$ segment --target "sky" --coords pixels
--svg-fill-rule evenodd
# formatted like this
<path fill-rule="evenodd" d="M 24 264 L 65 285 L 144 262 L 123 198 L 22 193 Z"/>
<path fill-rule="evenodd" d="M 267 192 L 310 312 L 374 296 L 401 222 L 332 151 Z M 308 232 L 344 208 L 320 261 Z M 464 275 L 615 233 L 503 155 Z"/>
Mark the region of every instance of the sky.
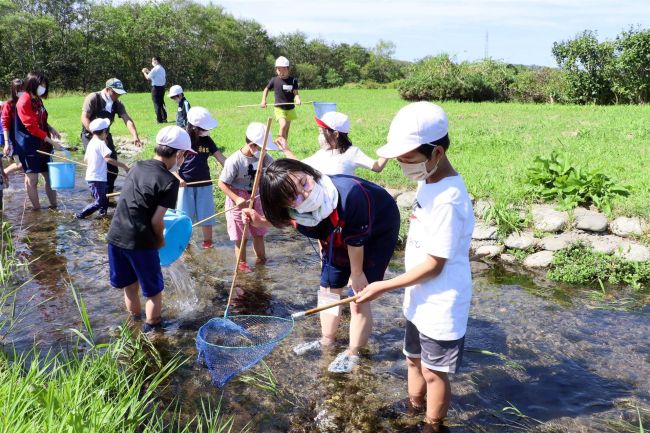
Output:
<path fill-rule="evenodd" d="M 395 59 L 414 61 L 430 55 L 449 53 L 459 61 L 485 58 L 486 46 L 489 57 L 510 63 L 531 65 L 556 66 L 551 50 L 554 42 L 572 38 L 584 30 L 596 30 L 599 40 L 612 39 L 632 25 L 650 29 L 650 0 L 455 0 L 298 0 L 281 2 L 270 0 L 214 0 L 213 4 L 218 4 L 235 17 L 253 19 L 263 25 L 271 36 L 300 31 L 312 38 L 319 38 L 331 43 L 358 43 L 371 49 L 380 39 L 395 43 Z"/>

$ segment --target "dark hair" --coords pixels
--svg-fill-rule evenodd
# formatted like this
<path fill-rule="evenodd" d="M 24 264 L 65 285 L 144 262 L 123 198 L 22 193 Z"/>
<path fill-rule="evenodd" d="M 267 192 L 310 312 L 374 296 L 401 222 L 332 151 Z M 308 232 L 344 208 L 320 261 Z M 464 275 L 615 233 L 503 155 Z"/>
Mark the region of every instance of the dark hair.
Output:
<path fill-rule="evenodd" d="M 197 152 L 198 152 L 198 143 L 199 137 L 198 133 L 203 130 L 203 129 L 188 122 L 186 128 L 186 130 L 190 136 L 192 149 Z"/>
<path fill-rule="evenodd" d="M 450 143 L 449 137 L 447 133 L 445 136 L 441 138 L 430 143 L 423 144 L 418 147 L 415 150 L 422 154 L 429 159 L 430 159 L 434 149 L 437 146 L 441 146 L 446 152 L 449 147 Z"/>
<path fill-rule="evenodd" d="M 24 81 L 21 79 L 17 78 L 17 79 L 12 80 L 10 88 L 11 100 L 14 104 L 17 102 L 18 98 L 18 92 L 23 91 L 24 87 Z"/>
<path fill-rule="evenodd" d="M 163 145 L 159 144 L 155 146 L 155 154 L 159 156 L 164 158 L 168 158 L 174 156 L 178 150 L 178 149 Z"/>
<path fill-rule="evenodd" d="M 277 227 L 282 227 L 288 225 L 291 219 L 288 211 L 289 205 L 295 198 L 299 192 L 290 175 L 293 173 L 303 172 L 313 177 L 315 181 L 319 181 L 321 177 L 321 173 L 310 166 L 297 160 L 285 158 L 281 158 L 270 164 L 265 170 L 260 182 L 260 198 L 265 217 L 272 224 Z"/>
<path fill-rule="evenodd" d="M 326 130 L 329 134 L 333 134 L 334 132 L 338 132 L 338 136 L 336 139 L 336 148 L 341 154 L 344 153 L 353 145 L 349 138 L 348 133 L 345 133 L 328 128 Z"/>
<path fill-rule="evenodd" d="M 108 128 L 105 128 L 103 129 L 92 132 L 94 133 L 91 134 L 99 136 L 100 135 L 105 132 L 108 132 Z"/>
<path fill-rule="evenodd" d="M 43 99 L 46 99 L 49 92 L 49 81 L 47 77 L 43 73 L 39 72 L 31 71 L 27 76 L 24 83 L 24 90 L 32 95 L 38 95 L 37 90 L 39 85 L 43 85 L 46 89 L 45 93 L 39 97 Z"/>
<path fill-rule="evenodd" d="M 155 60 L 159 63 L 161 63 L 160 57 L 158 56 L 154 56 L 151 58 Z"/>

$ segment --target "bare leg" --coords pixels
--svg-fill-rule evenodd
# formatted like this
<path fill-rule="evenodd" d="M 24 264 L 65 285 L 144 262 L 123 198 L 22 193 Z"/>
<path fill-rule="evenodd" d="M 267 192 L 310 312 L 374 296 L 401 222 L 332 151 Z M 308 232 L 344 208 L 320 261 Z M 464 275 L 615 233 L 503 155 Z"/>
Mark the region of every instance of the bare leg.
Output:
<path fill-rule="evenodd" d="M 32 205 L 33 210 L 39 210 L 40 206 L 37 188 L 38 184 L 38 173 L 26 173 L 25 178 L 25 188 L 28 196 Z"/>
<path fill-rule="evenodd" d="M 351 313 L 350 326 L 350 344 L 348 352 L 352 355 L 357 355 L 360 349 L 366 346 L 372 329 L 373 321 L 371 307 L 371 303 L 366 303 L 361 304 L 351 303 L 350 306 Z"/>
<path fill-rule="evenodd" d="M 266 263 L 264 236 L 253 236 L 253 247 L 256 257 L 256 264 L 262 264 Z"/>
<path fill-rule="evenodd" d="M 45 172 L 47 173 L 42 173 L 43 176 L 45 180 L 45 188 L 46 194 L 50 203 L 51 207 L 56 207 L 58 206 L 57 199 L 57 192 L 51 188 L 49 173 Z"/>
<path fill-rule="evenodd" d="M 212 242 L 212 232 L 213 234 L 212 226 L 202 226 L 201 228 L 203 236 L 203 240 Z"/>
<path fill-rule="evenodd" d="M 247 241 L 243 243 L 243 249 L 241 253 L 240 262 L 246 262 L 246 255 Z M 235 257 L 236 261 L 239 256 L 240 252 L 240 248 L 241 240 L 236 240 L 235 243 Z"/>
<path fill-rule="evenodd" d="M 5 170 L 5 171 L 7 174 L 8 175 L 15 172 L 19 172 L 22 171 L 22 165 L 14 162 L 15 163 L 10 164 Z"/>
<path fill-rule="evenodd" d="M 422 375 L 426 381 L 427 397 L 427 403 L 426 416 L 427 422 L 433 424 L 441 422 L 446 416 L 450 404 L 451 394 L 451 389 L 449 379 L 447 373 L 431 370 L 421 365 Z"/>
<path fill-rule="evenodd" d="M 321 344 L 324 346 L 329 346 L 334 344 L 337 330 L 338 326 L 340 322 L 340 315 L 334 315 L 325 311 L 319 313 L 320 315 L 321 329 L 322 333 Z M 330 289 L 330 292 L 340 295 L 343 289 L 339 288 L 340 289 Z M 320 287 L 320 291 L 323 293 L 327 292 L 327 289 L 323 287 Z"/>
<path fill-rule="evenodd" d="M 278 120 L 279 126 L 279 136 L 283 137 L 287 140 L 288 136 L 290 121 L 284 118 L 282 118 Z"/>
<path fill-rule="evenodd" d="M 407 367 L 407 384 L 409 400 L 412 406 L 419 407 L 424 406 L 426 402 L 425 400 L 427 388 L 427 383 L 421 371 L 421 363 L 419 358 L 414 358 L 406 357 Z"/>
<path fill-rule="evenodd" d="M 145 304 L 146 324 L 154 325 L 160 322 L 161 318 L 162 302 L 162 292 L 161 292 L 147 299 Z"/>
<path fill-rule="evenodd" d="M 137 281 L 132 284 L 124 287 L 124 298 L 126 307 L 129 312 L 133 315 L 141 315 L 141 306 L 139 292 L 139 284 Z"/>

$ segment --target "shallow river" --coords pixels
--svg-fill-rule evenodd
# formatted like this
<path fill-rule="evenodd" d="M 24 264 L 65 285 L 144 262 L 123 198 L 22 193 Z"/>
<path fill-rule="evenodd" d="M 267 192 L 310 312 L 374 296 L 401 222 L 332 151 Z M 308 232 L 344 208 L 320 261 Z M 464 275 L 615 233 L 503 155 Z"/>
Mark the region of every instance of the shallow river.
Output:
<path fill-rule="evenodd" d="M 639 431 L 636 406 L 640 409 L 646 428 L 650 427 L 650 309 L 642 304 L 648 293 L 626 300 L 629 294 L 617 293 L 614 305 L 637 305 L 631 311 L 606 309 L 583 290 L 558 287 L 524 278 L 505 270 L 474 262 L 474 294 L 462 372 L 452 378 L 453 399 L 448 421 L 453 432 L 553 431 L 562 432 Z M 418 419 L 400 415 L 400 402 L 406 397 L 406 369 L 401 351 L 402 337 L 401 292 L 394 292 L 373 303 L 375 324 L 369 350 L 353 375 L 334 375 L 327 372 L 328 364 L 345 345 L 348 313 L 338 335 L 340 346 L 334 352 L 296 357 L 290 348 L 306 339 L 319 337 L 318 317 L 297 321 L 292 332 L 264 359 L 279 384 L 274 395 L 235 378 L 221 390 L 211 386 L 208 371 L 192 361 L 174 375 L 169 394 L 179 396 L 184 405 L 195 407 L 204 396 L 223 397 L 224 413 L 235 416 L 237 428 L 248 424 L 254 431 L 277 432 L 415 432 Z M 16 248 L 29 263 L 27 276 L 31 279 L 20 293 L 19 309 L 25 307 L 28 314 L 11 338 L 19 349 L 28 349 L 35 340 L 43 347 L 65 347 L 73 340 L 68 328 L 83 326 L 68 285 L 75 284 L 85 300 L 96 335 L 105 340 L 128 316 L 123 307 L 122 293 L 109 287 L 105 235 L 110 221 L 91 218 L 79 222 L 72 216 L 90 200 L 88 191 L 79 177 L 75 191 L 59 193 L 59 210 L 23 211 L 24 197 L 20 176 L 12 177 L 13 187 L 5 192 L 5 218 L 15 225 Z M 156 344 L 166 357 L 181 352 L 194 359 L 196 330 L 210 318 L 223 315 L 234 262 L 234 250 L 225 233 L 225 221 L 221 219 L 215 229 L 216 248 L 206 251 L 197 247 L 200 239 L 195 238 L 183 258 L 167 272 L 163 314 L 170 323 L 163 335 L 155 337 Z M 289 317 L 291 313 L 315 306 L 319 269 L 318 257 L 308 240 L 291 231 L 272 231 L 266 241 L 269 262 L 239 279 L 242 290 L 236 297 L 234 312 Z M 264 367 L 259 365 L 246 373 L 248 377 L 264 377 Z M 399 271 L 401 259 L 396 258 L 389 274 Z"/>

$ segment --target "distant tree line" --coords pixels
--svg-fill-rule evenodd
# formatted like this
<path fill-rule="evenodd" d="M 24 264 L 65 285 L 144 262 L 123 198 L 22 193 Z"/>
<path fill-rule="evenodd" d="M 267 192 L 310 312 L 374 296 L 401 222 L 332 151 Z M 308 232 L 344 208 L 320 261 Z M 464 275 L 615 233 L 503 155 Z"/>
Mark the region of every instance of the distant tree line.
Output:
<path fill-rule="evenodd" d="M 586 31 L 567 41 L 557 42 L 553 45 L 552 52 L 560 68 L 536 67 L 509 64 L 489 59 L 471 62 L 456 62 L 447 54 L 425 58 L 410 67 L 398 88 L 403 98 L 410 100 L 431 99 L 469 101 L 498 101 L 551 102 L 589 104 L 613 104 L 624 103 L 641 104 L 650 102 L 650 30 L 632 28 L 618 35 L 615 40 L 599 42 L 595 32 Z"/>
<path fill-rule="evenodd" d="M 311 39 L 299 32 L 271 37 L 260 24 L 252 20 L 236 19 L 214 4 L 202 4 L 189 0 L 167 0 L 152 2 L 129 1 L 115 4 L 105 1 L 73 0 L 0 0 L 0 79 L 2 92 L 12 78 L 23 77 L 29 70 L 42 70 L 47 74 L 54 89 L 76 91 L 88 91 L 102 86 L 106 79 L 115 76 L 124 81 L 128 90 L 145 90 L 149 87 L 139 71 L 150 63 L 152 55 L 160 56 L 168 74 L 168 82 L 194 89 L 256 90 L 262 87 L 274 73 L 274 58 L 280 55 L 286 55 L 294 65 L 302 87 L 332 87 L 350 83 L 389 83 L 403 78 L 406 63 L 393 60 L 394 44 L 380 40 L 372 50 L 357 44 L 331 44 L 319 39 Z"/>

